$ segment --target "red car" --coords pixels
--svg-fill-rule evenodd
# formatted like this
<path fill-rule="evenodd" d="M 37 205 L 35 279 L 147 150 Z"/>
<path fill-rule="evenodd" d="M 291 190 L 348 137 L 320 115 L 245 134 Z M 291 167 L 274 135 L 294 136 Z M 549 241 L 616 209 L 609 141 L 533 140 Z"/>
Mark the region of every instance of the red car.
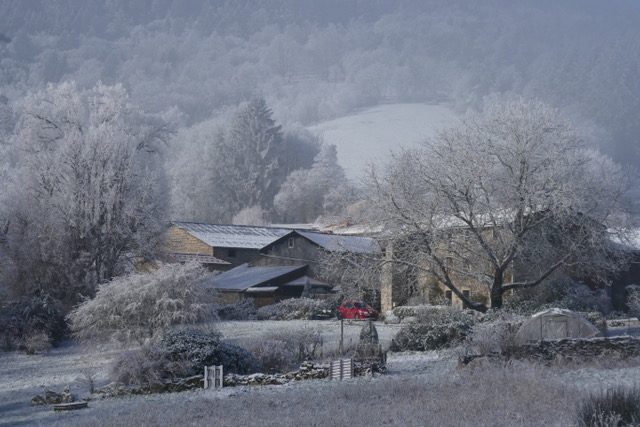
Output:
<path fill-rule="evenodd" d="M 337 309 L 337 319 L 369 319 L 376 320 L 378 317 L 378 312 L 365 303 L 361 302 L 353 301 L 347 301 L 339 305 Z"/>

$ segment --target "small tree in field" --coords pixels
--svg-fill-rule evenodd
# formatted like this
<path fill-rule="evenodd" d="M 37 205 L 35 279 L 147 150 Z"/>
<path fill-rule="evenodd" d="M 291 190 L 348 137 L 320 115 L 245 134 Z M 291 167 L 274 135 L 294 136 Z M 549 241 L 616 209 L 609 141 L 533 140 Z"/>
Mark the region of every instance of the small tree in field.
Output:
<path fill-rule="evenodd" d="M 483 114 L 470 117 L 459 126 L 444 132 L 418 149 L 400 152 L 384 175 L 373 175 L 377 191 L 376 203 L 394 241 L 395 261 L 426 271 L 460 298 L 466 306 L 481 310 L 487 307 L 472 303 L 461 291 L 461 284 L 470 280 L 485 285 L 489 291 L 491 307 L 500 308 L 506 291 L 537 286 L 563 268 L 592 276 L 617 266 L 611 252 L 611 237 L 608 232 L 625 213 L 623 204 L 629 181 L 617 165 L 588 148 L 567 123 L 560 118 L 558 112 L 539 103 L 517 100 L 493 104 Z M 524 267 L 525 274 L 513 274 L 515 267 Z"/>
<path fill-rule="evenodd" d="M 204 272 L 202 268 L 192 264 L 182 265 L 174 264 L 163 266 L 152 273 L 140 274 L 133 274 L 117 278 L 110 282 L 99 286 L 95 298 L 84 302 L 75 308 L 67 317 L 75 337 L 82 339 L 90 339 L 103 340 L 113 338 L 123 342 L 135 341 L 140 342 L 172 326 L 199 323 L 216 319 L 214 296 L 200 287 Z"/>

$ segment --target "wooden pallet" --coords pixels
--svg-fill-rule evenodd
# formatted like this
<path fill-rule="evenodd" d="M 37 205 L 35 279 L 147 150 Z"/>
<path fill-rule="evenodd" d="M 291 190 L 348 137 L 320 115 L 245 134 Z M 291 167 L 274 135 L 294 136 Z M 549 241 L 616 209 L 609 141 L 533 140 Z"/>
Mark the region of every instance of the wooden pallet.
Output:
<path fill-rule="evenodd" d="M 53 410 L 56 411 L 64 411 L 75 410 L 85 408 L 89 407 L 88 406 L 88 402 L 86 401 L 80 401 L 76 402 L 55 404 L 53 406 Z"/>

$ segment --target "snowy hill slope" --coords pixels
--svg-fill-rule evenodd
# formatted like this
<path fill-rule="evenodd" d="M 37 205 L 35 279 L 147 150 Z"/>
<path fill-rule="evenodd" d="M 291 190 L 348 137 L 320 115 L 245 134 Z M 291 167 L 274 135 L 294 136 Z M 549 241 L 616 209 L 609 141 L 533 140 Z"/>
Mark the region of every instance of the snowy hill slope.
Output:
<path fill-rule="evenodd" d="M 413 103 L 386 104 L 366 109 L 351 115 L 309 126 L 309 130 L 322 136 L 325 142 L 336 145 L 340 164 L 344 167 L 350 179 L 359 179 L 370 163 L 378 165 L 383 164 L 389 159 L 392 151 L 396 151 L 403 147 L 411 147 L 430 137 L 434 136 L 438 131 L 454 124 L 457 116 L 454 112 L 445 106 Z"/>

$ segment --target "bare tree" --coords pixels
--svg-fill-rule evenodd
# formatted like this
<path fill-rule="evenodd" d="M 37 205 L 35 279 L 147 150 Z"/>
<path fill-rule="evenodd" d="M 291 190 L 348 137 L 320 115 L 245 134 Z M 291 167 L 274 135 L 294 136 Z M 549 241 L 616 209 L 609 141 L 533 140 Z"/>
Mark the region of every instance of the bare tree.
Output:
<path fill-rule="evenodd" d="M 470 282 L 482 284 L 489 290 L 491 307 L 501 308 L 505 292 L 514 289 L 534 287 L 564 268 L 579 274 L 590 266 L 590 273 L 615 267 L 608 230 L 614 220 L 623 217 L 622 203 L 630 182 L 617 165 L 589 149 L 556 111 L 536 102 L 527 102 L 519 99 L 494 103 L 482 114 L 471 117 L 415 150 L 406 150 L 397 155 L 384 174 L 372 174 L 377 190 L 376 201 L 382 219 L 395 237 L 394 261 L 413 266 L 430 274 L 462 300 L 466 306 L 482 310 L 485 306 L 473 302 L 462 293 L 461 284 Z"/>
<path fill-rule="evenodd" d="M 323 251 L 322 255 L 318 261 L 318 275 L 324 280 L 330 283 L 338 285 L 342 295 L 348 298 L 359 299 L 365 299 L 380 289 L 380 277 L 383 266 L 385 262 L 381 254 L 370 254 L 354 253 L 346 251 Z"/>

